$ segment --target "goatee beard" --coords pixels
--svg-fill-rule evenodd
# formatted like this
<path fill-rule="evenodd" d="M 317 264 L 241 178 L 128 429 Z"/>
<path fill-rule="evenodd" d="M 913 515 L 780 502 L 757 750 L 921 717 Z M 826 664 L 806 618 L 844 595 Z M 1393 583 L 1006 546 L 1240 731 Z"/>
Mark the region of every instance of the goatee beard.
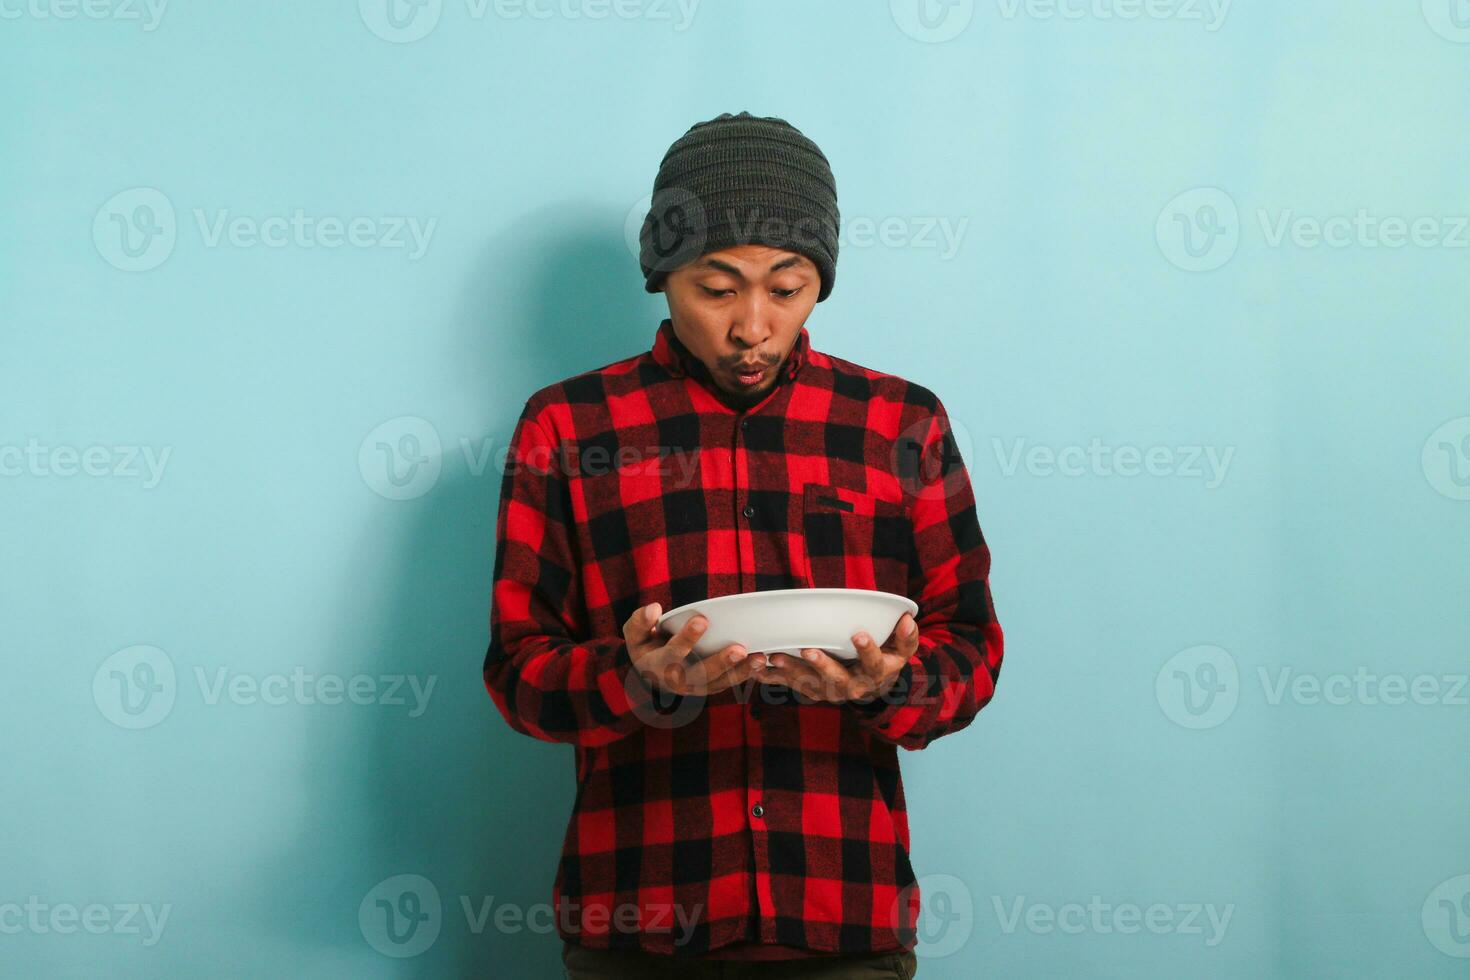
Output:
<path fill-rule="evenodd" d="M 737 410 L 744 410 L 763 400 L 768 393 L 768 388 L 763 385 L 753 391 L 743 391 L 735 392 L 720 388 L 720 396 L 727 406 Z"/>

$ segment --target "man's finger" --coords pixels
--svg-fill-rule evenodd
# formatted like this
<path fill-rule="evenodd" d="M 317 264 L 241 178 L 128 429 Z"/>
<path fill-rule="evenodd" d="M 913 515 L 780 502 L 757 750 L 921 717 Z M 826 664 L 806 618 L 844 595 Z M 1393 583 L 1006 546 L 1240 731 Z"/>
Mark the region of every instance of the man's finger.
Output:
<path fill-rule="evenodd" d="M 686 660 L 707 627 L 707 618 L 697 613 L 664 645 L 672 653 L 671 662 L 681 662 Z"/>
<path fill-rule="evenodd" d="M 669 691 L 678 691 L 684 688 L 689 669 L 694 665 L 687 660 L 707 621 L 700 615 L 685 623 L 683 628 L 666 641 L 655 637 L 641 643 L 630 643 L 630 657 L 639 673 L 647 679 L 651 675 L 656 678 L 657 686 Z M 644 607 L 650 631 L 658 616 L 658 603 Z M 637 614 L 625 629 L 636 629 L 630 625 L 637 618 Z"/>
<path fill-rule="evenodd" d="M 769 654 L 769 665 L 764 665 L 764 660 L 767 655 L 762 655 L 756 659 L 763 659 L 763 666 L 753 673 L 762 684 L 781 684 L 789 687 L 796 676 L 796 670 L 800 669 L 802 665 L 797 661 L 785 654 Z"/>
<path fill-rule="evenodd" d="M 869 634 L 864 631 L 854 635 L 852 641 L 858 652 L 858 666 L 861 672 L 875 683 L 880 682 L 884 676 L 887 669 L 885 654 Z"/>
<path fill-rule="evenodd" d="M 760 674 L 764 658 L 758 654 L 747 653 L 744 657 L 735 662 L 731 667 L 711 682 L 709 694 L 717 693 L 728 688 L 743 684 L 752 677 Z"/>
<path fill-rule="evenodd" d="M 798 690 L 802 676 L 810 676 L 810 670 L 797 659 L 785 654 L 771 654 L 771 666 L 756 672 L 759 682 L 766 685 L 782 685 L 794 691 Z"/>
<path fill-rule="evenodd" d="M 623 636 L 631 651 L 648 645 L 654 638 L 656 623 L 661 612 L 659 604 L 655 602 L 642 607 L 633 614 L 623 626 Z"/>
<path fill-rule="evenodd" d="M 806 664 L 818 677 L 823 701 L 846 700 L 852 681 L 852 675 L 835 658 L 823 650 L 814 648 L 802 649 L 802 656 Z"/>
<path fill-rule="evenodd" d="M 895 634 L 898 653 L 906 662 L 917 652 L 919 643 L 919 630 L 911 614 L 905 613 L 895 628 Z"/>
<path fill-rule="evenodd" d="M 749 656 L 741 644 L 732 644 L 712 655 L 704 657 L 688 668 L 684 682 L 688 693 L 696 693 L 703 694 L 712 693 L 711 686 Z"/>
<path fill-rule="evenodd" d="M 820 691 L 823 681 L 816 669 L 800 657 L 785 653 L 771 654 L 772 667 L 761 670 L 756 675 L 762 684 L 781 684 L 805 696 L 818 700 L 826 700 L 808 692 L 815 690 Z"/>

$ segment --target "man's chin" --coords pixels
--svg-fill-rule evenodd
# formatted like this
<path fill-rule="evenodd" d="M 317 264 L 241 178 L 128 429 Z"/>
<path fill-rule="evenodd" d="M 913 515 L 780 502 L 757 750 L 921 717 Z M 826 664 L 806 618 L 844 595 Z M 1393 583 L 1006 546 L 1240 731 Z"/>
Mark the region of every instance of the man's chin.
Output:
<path fill-rule="evenodd" d="M 772 388 L 769 380 L 765 380 L 760 384 L 753 387 L 747 387 L 743 385 L 721 385 L 721 390 L 727 401 L 746 406 L 754 404 L 764 398 Z"/>
<path fill-rule="evenodd" d="M 740 399 L 755 399 L 761 397 L 771 389 L 771 379 L 766 378 L 756 385 L 750 387 L 737 383 L 724 389 L 733 397 Z"/>

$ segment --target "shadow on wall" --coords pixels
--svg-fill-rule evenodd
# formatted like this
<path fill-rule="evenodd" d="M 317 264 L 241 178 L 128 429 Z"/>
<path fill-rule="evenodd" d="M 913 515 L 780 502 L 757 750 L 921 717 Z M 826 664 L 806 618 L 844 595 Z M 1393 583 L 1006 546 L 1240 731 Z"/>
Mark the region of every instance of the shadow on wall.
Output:
<path fill-rule="evenodd" d="M 647 349 L 666 308 L 662 297 L 645 294 L 636 259 L 619 239 L 585 229 L 621 228 L 623 214 L 588 219 L 588 208 L 567 206 L 530 215 L 488 243 L 475 265 L 458 319 L 464 340 L 444 356 L 470 369 L 466 382 L 482 395 L 494 431 L 466 433 L 435 417 L 444 451 L 441 474 L 426 493 L 407 501 L 378 498 L 349 567 L 361 571 L 342 584 L 341 618 L 332 668 L 345 674 L 412 675 L 428 694 L 427 709 L 414 718 L 416 692 L 405 682 L 402 706 L 371 705 L 309 715 L 315 728 L 304 736 L 318 758 L 298 839 L 258 873 L 257 907 L 271 910 L 271 927 L 293 948 L 336 957 L 360 955 L 358 975 L 525 978 L 561 976 L 560 941 L 552 927 L 551 888 L 575 790 L 573 749 L 525 737 L 509 728 L 484 689 L 480 672 L 486 646 L 502 458 L 518 414 L 529 394 L 545 384 Z M 486 465 L 461 449 L 461 439 L 494 450 Z M 364 433 L 383 420 L 364 419 Z M 403 414 L 429 414 L 404 404 Z"/>
<path fill-rule="evenodd" d="M 495 432 L 496 445 L 502 447 L 527 396 L 546 384 L 650 349 L 659 322 L 669 314 L 663 295 L 646 293 L 636 251 L 620 237 L 627 215 L 581 203 L 545 208 L 519 219 L 488 244 L 467 287 L 459 321 L 465 330 L 461 349 L 448 353 L 469 372 L 466 382 L 472 390 L 486 391 L 493 413 L 509 420 L 503 433 Z"/>

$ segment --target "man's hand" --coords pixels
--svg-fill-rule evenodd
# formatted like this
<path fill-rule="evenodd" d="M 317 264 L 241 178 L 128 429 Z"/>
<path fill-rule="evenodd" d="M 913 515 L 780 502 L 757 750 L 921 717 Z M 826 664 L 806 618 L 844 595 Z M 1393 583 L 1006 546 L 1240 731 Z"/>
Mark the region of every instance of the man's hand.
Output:
<path fill-rule="evenodd" d="M 652 603 L 634 613 L 622 628 L 634 669 L 649 685 L 676 694 L 710 695 L 742 682 L 764 665 L 761 657 L 751 657 L 741 644 L 732 644 L 712 655 L 693 661 L 689 659 L 690 652 L 708 625 L 707 618 L 699 614 L 692 617 L 679 632 L 665 641 L 655 627 L 662 610 L 658 603 Z"/>
<path fill-rule="evenodd" d="M 838 660 L 820 649 L 804 648 L 801 659 L 785 654 L 771 654 L 769 666 L 755 674 L 761 684 L 782 684 L 813 700 L 839 703 L 846 701 L 866 702 L 885 695 L 895 682 L 905 663 L 918 651 L 919 631 L 911 614 L 905 613 L 881 648 L 864 632 L 856 633 L 852 639 L 860 657 L 855 661 Z"/>

